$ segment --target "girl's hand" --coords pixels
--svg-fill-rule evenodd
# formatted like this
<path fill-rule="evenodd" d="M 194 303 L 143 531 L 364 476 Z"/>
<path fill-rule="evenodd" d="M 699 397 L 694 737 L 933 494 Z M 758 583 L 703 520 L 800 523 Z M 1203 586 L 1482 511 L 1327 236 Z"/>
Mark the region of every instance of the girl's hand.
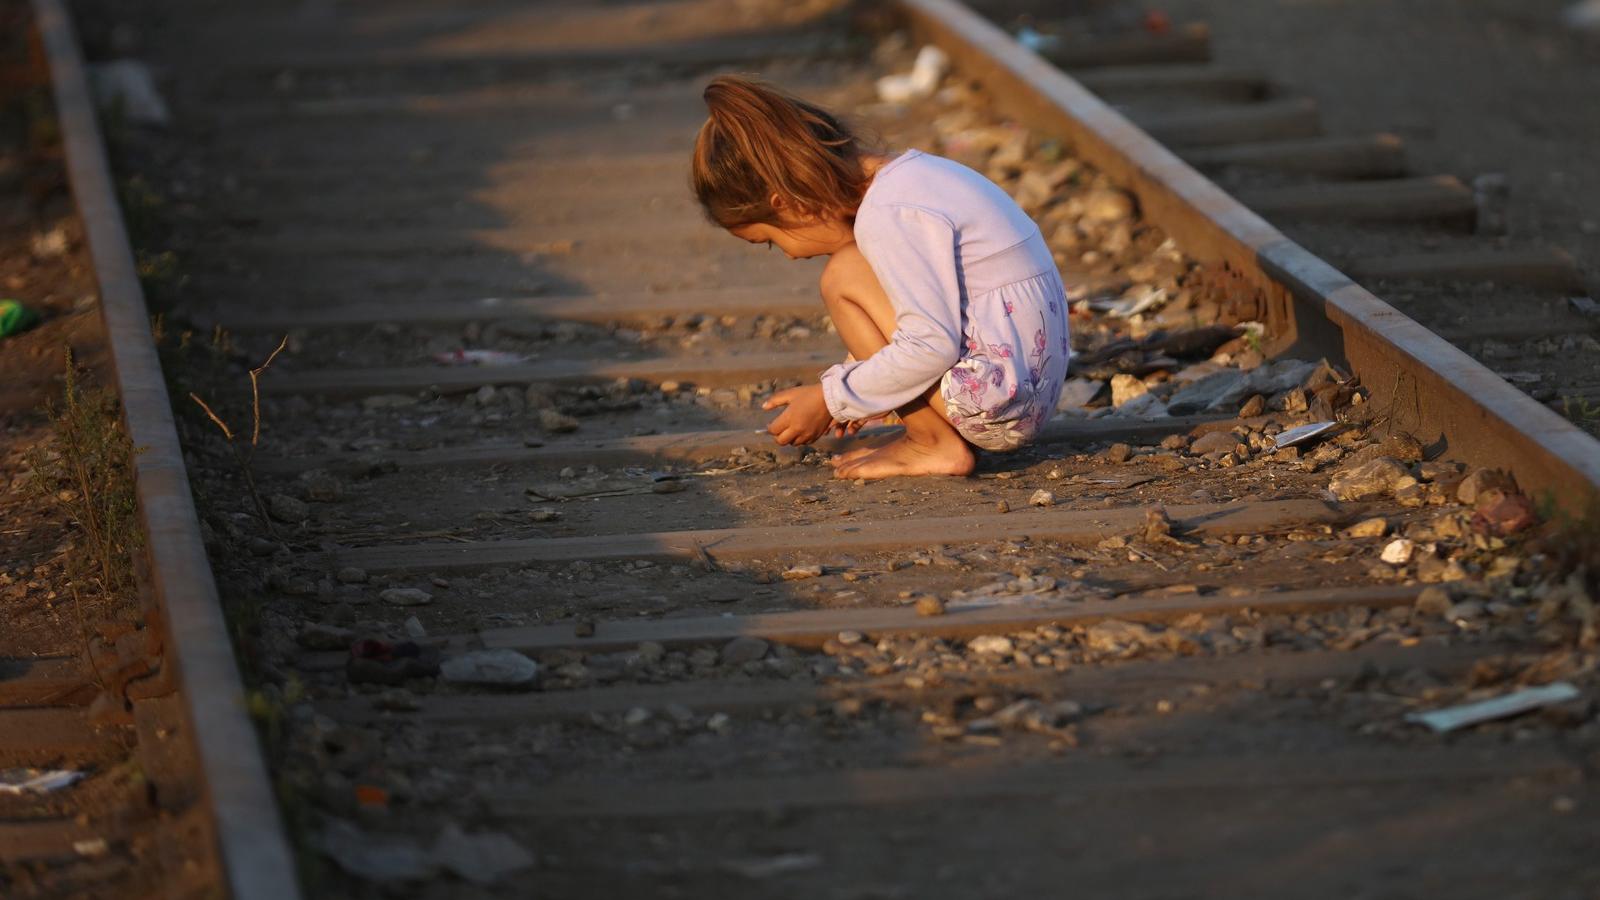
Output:
<path fill-rule="evenodd" d="M 828 409 L 820 384 L 781 391 L 768 398 L 763 404 L 763 409 L 770 410 L 785 406 L 784 410 L 766 429 L 780 445 L 800 445 L 811 444 L 828 431 L 835 421 Z"/>

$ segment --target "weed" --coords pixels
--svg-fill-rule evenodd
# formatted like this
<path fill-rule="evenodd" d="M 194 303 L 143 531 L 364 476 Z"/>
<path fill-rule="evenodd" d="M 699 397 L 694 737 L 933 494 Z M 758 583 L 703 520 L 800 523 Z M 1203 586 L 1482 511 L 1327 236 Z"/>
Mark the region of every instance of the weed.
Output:
<path fill-rule="evenodd" d="M 1585 397 L 1567 396 L 1562 398 L 1563 413 L 1566 418 L 1589 432 L 1600 435 L 1600 402 L 1592 403 Z"/>
<path fill-rule="evenodd" d="M 85 391 L 79 385 L 74 358 L 67 351 L 63 398 L 60 405 L 50 401 L 45 407 L 54 433 L 51 443 L 31 450 L 25 461 L 35 474 L 28 484 L 35 497 L 58 504 L 82 536 L 87 552 L 68 555 L 66 569 L 74 589 L 92 588 L 94 594 L 109 598 L 133 596 L 135 590 L 134 555 L 142 546 L 143 536 L 139 521 L 132 467 L 136 450 L 122 427 L 116 394 L 104 389 Z"/>
<path fill-rule="evenodd" d="M 196 393 L 189 392 L 189 397 L 221 431 L 231 452 L 262 525 L 269 537 L 275 537 L 275 531 L 268 511 L 257 486 L 253 470 L 253 457 L 260 440 L 261 413 L 259 379 L 288 344 L 286 335 L 261 365 L 249 371 L 252 417 L 249 438 L 247 444 L 219 414 Z M 213 347 L 226 339 L 226 334 L 219 328 L 213 333 Z M 188 331 L 184 338 L 184 347 L 188 342 Z"/>

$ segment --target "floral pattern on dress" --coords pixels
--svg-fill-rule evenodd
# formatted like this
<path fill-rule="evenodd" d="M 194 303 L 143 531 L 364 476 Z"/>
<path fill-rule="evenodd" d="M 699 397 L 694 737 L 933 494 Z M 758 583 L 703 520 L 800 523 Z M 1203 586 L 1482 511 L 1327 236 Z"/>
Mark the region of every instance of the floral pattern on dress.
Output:
<path fill-rule="evenodd" d="M 1064 291 L 1058 274 L 1050 272 L 997 288 L 968 302 L 966 352 L 940 383 L 950 421 L 967 440 L 979 448 L 994 451 L 1011 450 L 1033 441 L 1055 410 L 1071 354 Z"/>

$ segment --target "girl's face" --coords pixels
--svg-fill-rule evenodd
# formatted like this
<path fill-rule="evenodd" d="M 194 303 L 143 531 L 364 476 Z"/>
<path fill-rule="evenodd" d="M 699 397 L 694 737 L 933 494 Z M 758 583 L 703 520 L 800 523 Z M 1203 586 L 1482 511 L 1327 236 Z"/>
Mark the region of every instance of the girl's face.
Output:
<path fill-rule="evenodd" d="M 764 244 L 777 247 L 792 259 L 803 259 L 832 254 L 854 242 L 853 229 L 842 220 L 773 224 L 753 224 L 730 229 L 731 234 L 753 244 Z"/>

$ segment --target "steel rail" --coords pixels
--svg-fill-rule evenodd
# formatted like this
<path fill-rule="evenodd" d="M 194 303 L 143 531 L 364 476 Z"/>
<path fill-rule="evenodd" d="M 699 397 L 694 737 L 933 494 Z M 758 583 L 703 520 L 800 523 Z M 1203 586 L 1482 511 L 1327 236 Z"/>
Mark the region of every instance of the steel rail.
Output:
<path fill-rule="evenodd" d="M 1136 195 L 1146 218 L 1164 229 L 1198 260 L 1228 266 L 1268 296 L 1269 333 L 1280 338 L 1272 350 L 1300 355 L 1315 353 L 1343 358 L 1371 392 L 1378 409 L 1390 409 L 1395 422 L 1435 449 L 1471 463 L 1510 469 L 1525 492 L 1550 496 L 1560 507 L 1579 512 L 1600 489 L 1600 441 L 1517 389 L 1465 353 L 1377 297 L 1298 244 L 1228 194 L 1065 73 L 956 0 L 896 0 L 894 5 L 919 39 L 947 50 L 962 72 L 987 88 L 997 109 L 1041 133 L 1064 140 L 1084 160 Z"/>
<path fill-rule="evenodd" d="M 86 233 L 126 428 L 137 452 L 133 466 L 140 514 L 145 531 L 150 577 L 166 632 L 163 665 L 171 667 L 188 721 L 186 730 L 200 768 L 201 796 L 229 895 L 237 900 L 295 900 L 300 897 L 295 866 L 254 729 L 247 715 L 243 689 L 224 614 L 206 554 L 146 304 L 110 171 L 75 30 L 64 0 L 33 0 L 36 24 L 48 61 L 71 187 Z"/>

